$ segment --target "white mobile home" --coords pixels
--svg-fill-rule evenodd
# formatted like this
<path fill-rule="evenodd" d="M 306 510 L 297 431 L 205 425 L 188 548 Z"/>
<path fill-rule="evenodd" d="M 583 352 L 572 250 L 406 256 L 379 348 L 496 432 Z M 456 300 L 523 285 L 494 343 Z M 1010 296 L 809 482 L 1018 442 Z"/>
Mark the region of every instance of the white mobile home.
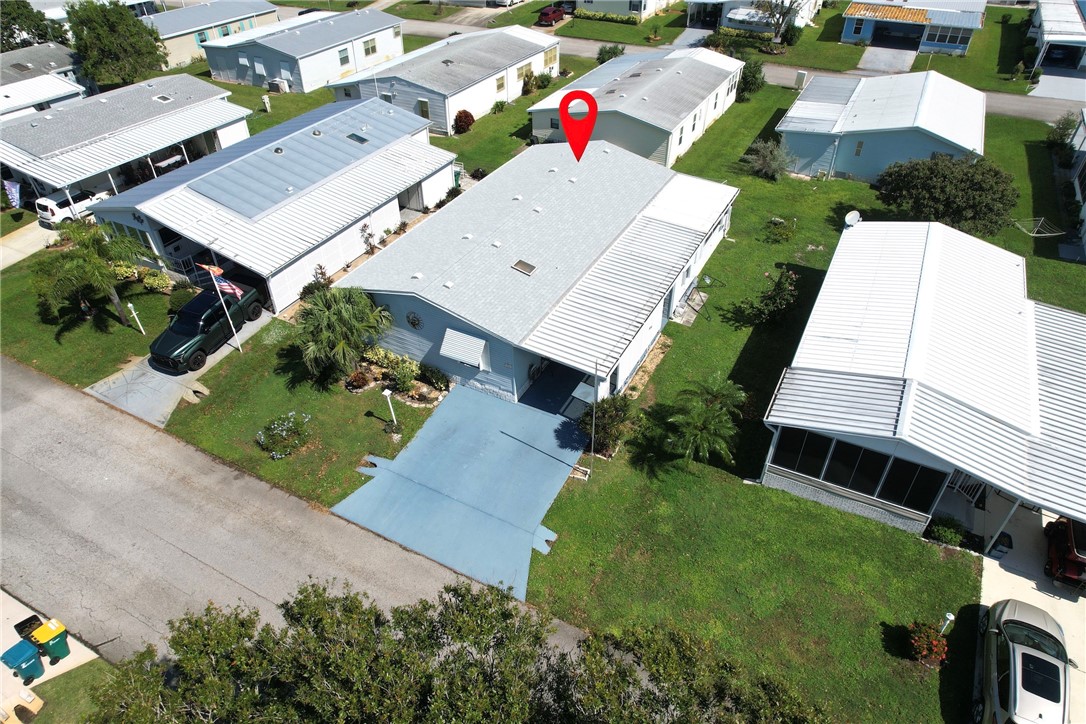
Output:
<path fill-rule="evenodd" d="M 1037 57 L 1036 66 L 1059 67 L 1086 71 L 1086 4 L 1073 0 L 1038 0 L 1033 16 L 1029 36 L 1037 39 L 1040 52 Z"/>
<path fill-rule="evenodd" d="M 557 75 L 559 68 L 559 42 L 554 37 L 515 26 L 450 37 L 331 84 L 337 101 L 378 97 L 398 107 L 431 120 L 431 131 L 452 136 L 455 114 L 461 110 L 468 110 L 476 119 L 489 113 L 496 101 L 512 102 L 520 97 L 524 75 L 546 72 Z"/>
<path fill-rule="evenodd" d="M 171 270 L 201 281 L 198 263 L 214 264 L 228 271 L 237 268 L 265 279 L 273 310 L 279 312 L 298 299 L 302 287 L 312 279 L 317 264 L 335 272 L 368 251 L 361 229 L 365 224 L 380 238 L 384 229 L 399 226 L 402 208 L 417 210 L 436 204 L 453 185 L 452 154 L 429 145 L 426 121 L 375 99 L 364 102 L 328 104 L 277 126 L 162 178 L 98 203 L 94 208 L 97 221 L 144 240 Z"/>
<path fill-rule="evenodd" d="M 77 60 L 73 51 L 57 43 L 44 43 L 1 53 L 0 58 L 0 116 L 6 118 L 30 114 L 64 102 L 81 98 L 93 85 L 87 81 L 85 86 L 76 73 Z"/>
<path fill-rule="evenodd" d="M 363 9 L 345 13 L 312 13 L 229 37 L 205 43 L 204 47 L 213 78 L 222 81 L 269 87 L 274 90 L 307 93 L 371 67 L 402 55 L 401 19 L 380 11 Z"/>
<path fill-rule="evenodd" d="M 598 113 L 592 138 L 607 141 L 669 168 L 734 102 L 743 62 L 706 49 L 684 49 L 622 56 L 608 62 L 529 108 L 532 121 L 532 135 L 538 141 L 565 142 L 559 118 L 559 104 L 570 90 L 588 91 L 597 101 Z M 569 108 L 574 115 L 587 109 L 582 102 L 577 101 Z"/>
<path fill-rule="evenodd" d="M 574 379 L 569 393 L 581 400 L 606 397 L 624 389 L 671 316 L 697 282 L 701 268 L 726 233 L 737 188 L 676 173 L 604 141 L 592 141 L 579 164 L 565 145 L 536 145 L 524 151 L 338 283 L 363 288 L 392 313 L 394 327 L 383 337 L 381 345 L 441 369 L 456 381 L 511 401 L 520 400 L 546 366 L 570 371 Z"/>
<path fill-rule="evenodd" d="M 205 57 L 203 46 L 208 41 L 229 36 L 276 22 L 279 18 L 276 6 L 264 0 L 216 0 L 212 2 L 197 3 L 142 17 L 143 22 L 157 30 L 167 52 L 167 67 L 171 68 L 185 65 Z"/>

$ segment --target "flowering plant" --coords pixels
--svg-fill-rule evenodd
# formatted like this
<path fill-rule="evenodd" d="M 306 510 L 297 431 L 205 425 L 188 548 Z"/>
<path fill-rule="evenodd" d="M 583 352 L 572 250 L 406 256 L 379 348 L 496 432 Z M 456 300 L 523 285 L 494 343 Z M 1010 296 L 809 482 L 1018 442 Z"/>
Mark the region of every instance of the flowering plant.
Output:
<path fill-rule="evenodd" d="M 947 659 L 948 645 L 944 636 L 934 624 L 915 621 L 909 625 L 911 654 L 914 659 L 930 665 L 938 665 Z"/>
<path fill-rule="evenodd" d="M 263 450 L 267 451 L 273 460 L 281 460 L 303 446 L 310 436 L 309 423 L 312 417 L 307 414 L 300 414 L 293 411 L 275 418 L 256 434 L 256 441 Z"/>

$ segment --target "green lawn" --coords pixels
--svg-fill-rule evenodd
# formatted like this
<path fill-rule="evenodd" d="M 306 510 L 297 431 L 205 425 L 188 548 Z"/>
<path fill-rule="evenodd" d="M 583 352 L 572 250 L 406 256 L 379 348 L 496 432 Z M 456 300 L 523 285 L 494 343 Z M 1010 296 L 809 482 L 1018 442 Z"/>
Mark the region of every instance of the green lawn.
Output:
<path fill-rule="evenodd" d="M 984 29 L 973 37 L 967 56 L 951 56 L 943 54 L 919 54 L 915 60 L 912 71 L 934 70 L 980 90 L 1025 94 L 1030 84 L 1024 78 L 1013 82 L 1009 79 L 1015 66 L 1022 58 L 1022 49 L 1029 26 L 1028 17 L 1030 10 L 1026 8 L 991 7 L 986 14 Z M 1002 23 L 1002 15 L 1011 15 L 1010 23 Z"/>
<path fill-rule="evenodd" d="M 446 4 L 431 4 L 423 0 L 404 0 L 384 10 L 384 11 L 402 18 L 415 20 L 434 21 L 443 20 L 465 8 L 461 6 Z"/>
<path fill-rule="evenodd" d="M 108 682 L 113 672 L 112 667 L 102 659 L 94 659 L 58 677 L 35 686 L 34 691 L 45 702 L 42 711 L 34 720 L 35 724 L 69 724 L 86 721 L 95 710 L 92 694 Z"/>
<path fill-rule="evenodd" d="M 211 393 L 198 404 L 181 403 L 165 429 L 194 445 L 266 481 L 307 500 L 330 507 L 358 488 L 366 479 L 355 471 L 368 453 L 392 459 L 422 425 L 431 410 L 411 407 L 394 399 L 397 420 L 404 426 L 403 442 L 397 443 L 382 429 L 389 417 L 388 404 L 377 387 L 357 396 L 346 391 L 339 383 L 325 390 L 316 388 L 308 381 L 294 341 L 296 327 L 280 320 L 273 320 L 247 344 L 244 354 L 232 354 L 200 379 Z M 283 460 L 273 461 L 255 444 L 255 434 L 272 419 L 291 411 L 312 415 L 313 438 L 302 450 Z"/>
<path fill-rule="evenodd" d="M 638 45 L 660 45 L 672 43 L 683 31 L 686 25 L 685 3 L 680 2 L 673 5 L 668 13 L 650 17 L 637 25 L 627 25 L 619 23 L 573 18 L 556 28 L 555 34 L 564 37 L 582 38 L 614 43 Z M 650 41 L 649 35 L 656 34 L 660 36 L 660 40 Z"/>
<path fill-rule="evenodd" d="M 337 12 L 343 12 L 365 7 L 370 4 L 373 0 L 270 0 L 274 5 L 304 8 L 316 8 L 322 10 Z"/>
<path fill-rule="evenodd" d="M 404 34 L 402 37 L 405 54 L 422 47 L 424 47 L 440 40 L 440 38 L 424 36 Z"/>
<path fill-rule="evenodd" d="M 564 55 L 560 62 L 562 68 L 572 70 L 573 76 L 567 79 L 558 78 L 549 88 L 526 97 L 521 97 L 499 114 L 492 113 L 479 118 L 467 134 L 451 137 L 431 136 L 431 143 L 457 154 L 459 160 L 468 171 L 481 167 L 491 172 L 525 147 L 531 130 L 530 119 L 527 114 L 527 108 L 596 66 L 595 60 Z"/>
<path fill-rule="evenodd" d="M 91 321 L 84 321 L 77 310 L 62 310 L 66 322 L 44 321 L 39 313 L 37 301 L 31 289 L 31 257 L 0 271 L 0 349 L 8 356 L 76 387 L 85 387 L 116 372 L 131 356 L 143 357 L 148 353 L 148 345 L 166 326 L 167 295 L 146 291 L 140 283 L 124 283 L 119 289 L 123 302 L 133 302 L 148 335 L 143 337 L 137 329 L 121 326 L 111 305 L 106 298 L 97 299 L 94 304 L 98 311 Z M 46 250 L 38 254 L 58 253 Z"/>
<path fill-rule="evenodd" d="M 856 68 L 865 50 L 857 45 L 839 42 L 845 22 L 843 14 L 849 3 L 843 2 L 836 8 L 822 8 L 813 20 L 819 27 L 807 27 L 796 46 L 786 47 L 787 51 L 784 55 L 771 55 L 759 53 L 758 48 L 764 43 L 737 38 L 732 41 L 731 46 L 737 53 L 750 54 L 768 63 L 836 71 L 846 71 Z"/>
<path fill-rule="evenodd" d="M 35 211 L 21 208 L 12 208 L 0 213 L 0 237 L 27 225 L 37 222 L 37 216 Z"/>
<path fill-rule="evenodd" d="M 514 25 L 529 27 L 534 25 L 542 8 L 552 4 L 552 0 L 534 0 L 513 6 L 508 10 L 496 16 L 488 22 L 489 27 L 500 27 Z"/>

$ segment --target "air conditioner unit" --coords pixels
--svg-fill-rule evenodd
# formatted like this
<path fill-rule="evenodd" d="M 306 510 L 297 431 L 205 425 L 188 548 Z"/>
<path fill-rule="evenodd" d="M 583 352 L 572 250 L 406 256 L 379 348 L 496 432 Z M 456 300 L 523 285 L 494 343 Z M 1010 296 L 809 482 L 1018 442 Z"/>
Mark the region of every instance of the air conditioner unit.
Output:
<path fill-rule="evenodd" d="M 276 93 L 289 93 L 289 86 L 287 81 L 283 79 L 271 79 L 269 82 L 269 91 Z"/>

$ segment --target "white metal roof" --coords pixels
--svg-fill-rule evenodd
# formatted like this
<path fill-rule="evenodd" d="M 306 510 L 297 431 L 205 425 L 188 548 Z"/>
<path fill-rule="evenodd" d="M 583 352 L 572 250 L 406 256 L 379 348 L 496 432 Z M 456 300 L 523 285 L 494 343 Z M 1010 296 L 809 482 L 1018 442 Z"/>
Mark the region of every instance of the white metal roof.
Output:
<path fill-rule="evenodd" d="M 252 29 L 233 36 L 228 36 L 205 44 L 214 47 L 230 47 L 249 44 L 256 46 L 255 50 L 266 48 L 294 58 L 303 58 L 324 50 L 376 34 L 381 31 L 402 24 L 401 18 L 376 10 L 358 9 L 350 12 L 336 13 L 325 12 L 308 14 L 286 21 Z"/>
<path fill-rule="evenodd" d="M 307 25 L 317 20 L 335 16 L 337 13 L 329 11 L 317 11 L 289 18 L 273 23 L 263 25 L 224 37 L 211 39 L 202 43 L 202 47 L 225 48 L 246 43 L 268 35 L 293 29 L 299 26 Z"/>
<path fill-rule="evenodd" d="M 1081 3 L 1074 0 L 1038 0 L 1036 12 L 1040 18 L 1041 42 L 1067 44 L 1086 45 L 1086 19 L 1083 14 L 1086 10 Z"/>
<path fill-rule="evenodd" d="M 899 438 L 1032 504 L 1086 521 L 1086 363 L 1086 316 L 1033 302 L 1026 297 L 1024 259 L 941 224 L 913 222 L 862 222 L 844 232 L 793 361 L 768 412 L 766 421 L 827 431 Z M 903 400 L 894 421 L 891 381 L 905 383 Z"/>
<path fill-rule="evenodd" d="M 918 128 L 965 150 L 983 154 L 984 145 L 986 97 L 983 93 L 933 71 L 856 79 L 815 76 L 777 127 L 778 132 L 792 131 L 841 134 Z"/>
<path fill-rule="evenodd" d="M 6 164 L 56 187 L 63 187 L 117 167 L 202 133 L 220 128 L 250 115 L 251 111 L 220 98 L 199 105 L 180 109 L 175 113 L 157 118 L 149 122 L 98 138 L 91 142 L 45 158 L 40 158 L 0 139 L 0 159 Z M 29 118 L 23 115 L 18 120 Z"/>
<path fill-rule="evenodd" d="M 139 18 L 146 24 L 158 30 L 160 37 L 165 39 L 210 28 L 240 20 L 277 12 L 276 6 L 264 0 L 216 0 L 212 2 L 204 2 L 149 15 Z"/>
<path fill-rule="evenodd" d="M 50 74 L 46 74 L 12 83 L 4 84 L 0 89 L 0 115 L 4 115 L 20 109 L 31 108 L 39 103 L 52 102 L 59 99 L 83 96 L 84 88 L 80 85 L 61 76 Z"/>

